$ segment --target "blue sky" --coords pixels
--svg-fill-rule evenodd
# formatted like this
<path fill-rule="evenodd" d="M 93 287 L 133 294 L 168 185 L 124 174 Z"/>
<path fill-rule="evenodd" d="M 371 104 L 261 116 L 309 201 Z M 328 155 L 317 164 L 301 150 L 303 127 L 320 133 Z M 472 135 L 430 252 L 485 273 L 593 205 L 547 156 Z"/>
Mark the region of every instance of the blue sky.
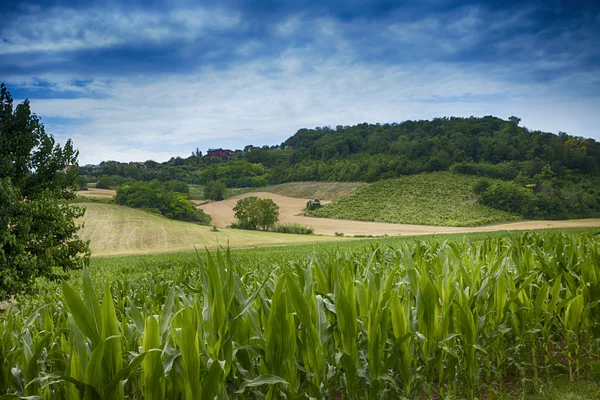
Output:
<path fill-rule="evenodd" d="M 303 127 L 349 125 L 363 122 L 380 123 L 448 116 L 518 116 L 529 129 L 600 138 L 600 2 L 571 1 L 485 2 L 438 0 L 414 1 L 206 1 L 202 2 L 112 1 L 85 2 L 83 1 L 4 2 L 0 7 L 4 22 L 0 27 L 0 80 L 5 82 L 16 99 L 30 98 L 33 109 L 60 142 L 72 137 L 83 164 L 111 159 L 123 161 L 166 160 L 173 156 L 187 156 L 197 147 L 204 151 L 210 147 L 242 148 L 247 144 L 278 144 Z"/>

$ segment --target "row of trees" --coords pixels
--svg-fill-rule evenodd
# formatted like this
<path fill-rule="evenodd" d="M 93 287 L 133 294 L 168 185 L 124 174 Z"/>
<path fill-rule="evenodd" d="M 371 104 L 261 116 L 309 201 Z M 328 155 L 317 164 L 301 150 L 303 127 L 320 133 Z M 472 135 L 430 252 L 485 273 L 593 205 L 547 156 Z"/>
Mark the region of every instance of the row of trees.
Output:
<path fill-rule="evenodd" d="M 185 159 L 179 158 L 160 164 L 152 162 L 130 163 L 104 162 L 97 166 L 85 166 L 82 173 L 97 179 L 103 174 L 148 181 L 154 179 L 164 181 L 174 179 L 190 183 L 206 184 L 220 179 L 227 187 L 256 187 L 271 183 L 312 180 L 327 181 L 372 181 L 428 171 L 446 170 L 457 164 L 514 164 L 518 171 L 533 177 L 546 165 L 550 165 L 559 178 L 569 173 L 582 174 L 600 174 L 600 144 L 592 139 L 529 130 L 519 126 L 519 118 L 511 117 L 508 121 L 489 116 L 481 118 L 440 118 L 429 121 L 408 121 L 398 124 L 360 124 L 353 126 L 339 126 L 334 129 L 327 127 L 300 130 L 281 145 L 284 150 L 264 148 L 229 157 L 202 156 L 199 151 Z"/>

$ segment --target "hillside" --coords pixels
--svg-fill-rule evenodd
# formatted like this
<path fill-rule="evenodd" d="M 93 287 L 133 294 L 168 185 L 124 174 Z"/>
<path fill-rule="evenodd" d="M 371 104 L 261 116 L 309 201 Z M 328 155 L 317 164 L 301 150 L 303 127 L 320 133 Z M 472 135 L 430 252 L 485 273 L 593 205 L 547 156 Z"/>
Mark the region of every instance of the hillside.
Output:
<path fill-rule="evenodd" d="M 436 172 L 408 176 L 376 182 L 357 191 L 309 213 L 312 216 L 328 218 L 395 223 L 446 226 L 473 226 L 520 219 L 517 215 L 498 210 L 478 204 L 471 189 L 478 178 L 446 172 Z"/>
<path fill-rule="evenodd" d="M 345 196 L 367 185 L 365 182 L 292 182 L 288 183 L 273 185 L 257 188 L 230 188 L 226 189 L 224 197 L 228 198 L 255 191 L 266 192 L 288 197 L 304 199 L 309 199 L 332 200 Z M 199 185 L 189 185 L 190 189 L 190 198 L 194 200 L 204 200 L 203 187 Z"/>
<path fill-rule="evenodd" d="M 188 158 L 175 157 L 166 162 L 122 163 L 111 161 L 81 168 L 83 182 L 101 182 L 102 186 L 114 188 L 135 180 L 179 181 L 202 186 L 218 181 L 227 187 L 227 197 L 282 183 L 295 182 L 371 182 L 428 172 L 450 171 L 469 175 L 501 179 L 508 183 L 491 186 L 480 198 L 489 207 L 519 215 L 523 218 L 535 220 L 589 218 L 600 217 L 600 143 L 588 138 L 530 130 L 519 125 L 520 120 L 514 116 L 506 120 L 486 115 L 482 118 L 437 118 L 430 121 L 409 121 L 387 124 L 360 124 L 353 126 L 321 127 L 299 130 L 279 146 L 251 147 L 222 156 L 203 155 L 198 151 Z M 294 196 L 327 198 L 305 192 L 294 194 L 274 191 L 274 193 Z M 198 186 L 189 191 L 193 198 L 199 199 Z"/>
<path fill-rule="evenodd" d="M 85 225 L 79 236 L 90 241 L 93 256 L 164 253 L 169 252 L 194 251 L 194 246 L 200 249 L 206 247 L 213 249 L 219 245 L 240 248 L 259 246 L 267 246 L 300 243 L 313 243 L 337 239 L 332 237 L 309 235 L 297 235 L 227 229 L 220 229 L 215 233 L 208 227 L 186 222 L 172 220 L 140 210 L 122 206 L 109 204 L 85 203 L 86 211 L 83 221 Z"/>

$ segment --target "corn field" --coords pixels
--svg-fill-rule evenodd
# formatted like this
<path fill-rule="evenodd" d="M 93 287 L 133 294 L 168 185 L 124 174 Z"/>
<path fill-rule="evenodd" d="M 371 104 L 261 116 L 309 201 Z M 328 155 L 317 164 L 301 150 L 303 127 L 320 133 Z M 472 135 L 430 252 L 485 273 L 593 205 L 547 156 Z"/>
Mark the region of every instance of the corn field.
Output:
<path fill-rule="evenodd" d="M 142 273 L 135 279 L 92 279 L 87 271 L 55 290 L 44 291 L 23 300 L 0 316 L 0 399 L 89 399 L 264 399 L 343 399 L 504 398 L 508 392 L 534 390 L 557 374 L 566 374 L 575 381 L 598 359 L 600 311 L 600 237 L 580 235 L 519 234 L 511 237 L 486 239 L 478 242 L 429 241 L 395 246 L 374 246 L 364 251 L 323 251 L 291 261 L 261 266 L 236 262 L 228 250 L 199 256 L 197 265 L 171 278 L 156 272 Z"/>

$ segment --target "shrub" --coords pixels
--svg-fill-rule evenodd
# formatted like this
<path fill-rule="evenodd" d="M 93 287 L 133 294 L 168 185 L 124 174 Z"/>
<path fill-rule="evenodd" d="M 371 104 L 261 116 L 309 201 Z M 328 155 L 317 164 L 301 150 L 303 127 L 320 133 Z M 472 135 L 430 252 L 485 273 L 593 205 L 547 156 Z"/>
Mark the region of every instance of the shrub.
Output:
<path fill-rule="evenodd" d="M 295 223 L 289 223 L 287 224 L 278 224 L 273 227 L 272 231 L 274 232 L 292 234 L 300 234 L 309 235 L 314 233 L 314 228 L 305 226 Z"/>
<path fill-rule="evenodd" d="M 484 178 L 480 178 L 473 186 L 473 193 L 477 195 L 481 195 L 485 190 L 491 186 L 491 181 L 490 183 L 489 179 Z"/>

